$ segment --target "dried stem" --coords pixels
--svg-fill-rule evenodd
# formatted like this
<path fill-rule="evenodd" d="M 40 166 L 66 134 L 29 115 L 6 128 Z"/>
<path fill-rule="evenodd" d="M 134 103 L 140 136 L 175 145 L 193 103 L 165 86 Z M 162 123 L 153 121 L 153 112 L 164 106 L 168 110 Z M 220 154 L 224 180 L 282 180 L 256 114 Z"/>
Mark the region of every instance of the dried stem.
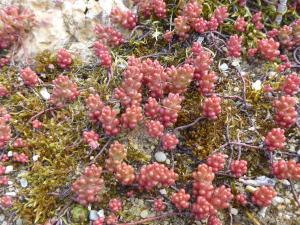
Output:
<path fill-rule="evenodd" d="M 56 107 L 51 107 L 49 108 L 44 110 L 31 117 L 28 122 L 30 123 L 31 122 L 38 117 L 49 111 L 52 111 L 58 108 Z"/>
<path fill-rule="evenodd" d="M 99 152 L 89 164 L 90 165 L 96 162 L 97 159 L 101 156 L 103 152 L 111 142 L 113 138 L 111 136 L 109 139 L 101 149 Z"/>
<path fill-rule="evenodd" d="M 174 129 L 175 132 L 181 130 L 189 128 L 195 125 L 202 120 L 206 119 L 203 117 L 199 117 L 191 123 L 186 125 L 181 126 Z"/>

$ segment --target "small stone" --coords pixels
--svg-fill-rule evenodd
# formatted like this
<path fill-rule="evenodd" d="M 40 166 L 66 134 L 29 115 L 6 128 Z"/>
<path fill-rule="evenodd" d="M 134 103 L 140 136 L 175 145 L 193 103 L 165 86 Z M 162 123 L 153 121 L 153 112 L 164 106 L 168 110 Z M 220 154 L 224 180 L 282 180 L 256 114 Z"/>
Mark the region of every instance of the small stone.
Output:
<path fill-rule="evenodd" d="M 13 183 L 13 182 L 9 180 L 8 183 L 8 185 L 12 185 Z"/>
<path fill-rule="evenodd" d="M 21 178 L 20 181 L 21 187 L 26 188 L 28 186 L 28 182 L 25 178 Z"/>
<path fill-rule="evenodd" d="M 228 69 L 229 68 L 227 64 L 225 63 L 224 63 L 220 65 L 219 69 L 223 71 L 224 72 L 226 72 Z"/>
<path fill-rule="evenodd" d="M 239 87 L 235 87 L 232 89 L 236 92 L 240 91 L 239 90 Z"/>
<path fill-rule="evenodd" d="M 159 190 L 160 194 L 164 195 L 168 194 L 167 193 L 166 189 L 161 189 Z"/>
<path fill-rule="evenodd" d="M 197 42 L 201 44 L 203 42 L 204 38 L 205 37 L 200 36 L 197 40 Z"/>
<path fill-rule="evenodd" d="M 39 157 L 39 155 L 35 155 L 32 157 L 33 161 L 37 161 Z"/>
<path fill-rule="evenodd" d="M 268 207 L 265 207 L 261 208 L 261 210 L 257 213 L 263 218 L 264 218 L 266 214 L 267 208 Z"/>
<path fill-rule="evenodd" d="M 170 159 L 166 159 L 165 163 L 166 161 L 166 164 L 170 164 L 171 163 Z"/>
<path fill-rule="evenodd" d="M 16 195 L 16 192 L 7 192 L 4 194 L 12 197 L 16 197 L 17 193 Z"/>
<path fill-rule="evenodd" d="M 256 91 L 258 91 L 262 89 L 262 82 L 259 80 L 258 80 L 253 83 L 252 84 L 252 89 Z"/>
<path fill-rule="evenodd" d="M 143 210 L 140 214 L 141 217 L 143 218 L 147 218 L 149 213 L 148 210 Z"/>
<path fill-rule="evenodd" d="M 272 202 L 273 205 L 277 205 L 283 203 L 284 201 L 284 199 L 278 196 L 274 197 L 274 198 Z"/>
<path fill-rule="evenodd" d="M 13 156 L 13 152 L 12 151 L 8 151 L 7 155 L 8 157 L 12 157 Z"/>
<path fill-rule="evenodd" d="M 230 212 L 232 215 L 237 215 L 238 213 L 238 209 L 234 208 L 232 208 L 231 207 Z"/>
<path fill-rule="evenodd" d="M 97 213 L 99 217 L 105 217 L 104 212 L 104 210 L 102 209 L 97 212 Z"/>
<path fill-rule="evenodd" d="M 40 92 L 40 93 L 44 100 L 48 100 L 50 98 L 50 94 L 46 88 L 44 87 L 43 87 Z"/>
<path fill-rule="evenodd" d="M 232 63 L 232 65 L 236 67 L 240 65 L 240 61 L 236 59 L 234 59 Z"/>
<path fill-rule="evenodd" d="M 89 219 L 94 221 L 98 219 L 99 218 L 98 213 L 96 210 L 90 210 L 89 213 Z"/>
<path fill-rule="evenodd" d="M 10 165 L 6 167 L 5 170 L 5 174 L 7 174 L 13 171 L 13 167 L 14 166 Z"/>
<path fill-rule="evenodd" d="M 167 157 L 165 153 L 160 151 L 155 153 L 155 158 L 157 162 L 162 162 L 166 161 Z"/>
<path fill-rule="evenodd" d="M 252 187 L 254 186 L 247 185 L 246 188 L 246 190 L 252 193 L 258 188 Z"/>

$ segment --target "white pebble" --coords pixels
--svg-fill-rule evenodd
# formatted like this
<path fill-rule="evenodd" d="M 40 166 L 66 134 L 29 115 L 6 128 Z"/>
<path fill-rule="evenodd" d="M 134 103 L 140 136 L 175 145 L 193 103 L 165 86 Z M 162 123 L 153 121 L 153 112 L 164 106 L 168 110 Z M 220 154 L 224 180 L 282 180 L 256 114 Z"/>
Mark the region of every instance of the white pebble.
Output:
<path fill-rule="evenodd" d="M 46 88 L 44 87 L 43 87 L 40 92 L 40 93 L 44 100 L 48 100 L 50 98 L 50 94 Z"/>
<path fill-rule="evenodd" d="M 89 219 L 94 221 L 98 219 L 99 218 L 98 213 L 96 210 L 90 210 L 89 215 Z"/>
<path fill-rule="evenodd" d="M 228 69 L 228 65 L 226 63 L 222 63 L 224 64 L 221 64 L 219 68 L 221 69 L 219 70 L 223 70 L 221 71 L 226 72 Z"/>
<path fill-rule="evenodd" d="M 4 221 L 5 217 L 4 214 L 0 214 L 0 222 Z"/>
<path fill-rule="evenodd" d="M 167 193 L 166 189 L 161 189 L 159 190 L 160 194 L 164 195 L 168 194 Z"/>
<path fill-rule="evenodd" d="M 7 174 L 13 171 L 13 167 L 14 166 L 10 165 L 6 167 L 5 170 L 5 174 Z"/>
<path fill-rule="evenodd" d="M 16 195 L 16 192 L 6 192 L 5 195 L 13 197 L 16 197 L 17 193 Z"/>
<path fill-rule="evenodd" d="M 171 163 L 170 159 L 166 159 L 166 164 L 170 164 Z"/>
<path fill-rule="evenodd" d="M 266 214 L 267 207 L 263 207 L 258 213 L 262 218 L 264 218 Z"/>
<path fill-rule="evenodd" d="M 35 155 L 32 157 L 33 161 L 37 161 L 39 157 L 39 155 Z"/>
<path fill-rule="evenodd" d="M 147 218 L 149 213 L 148 210 L 143 210 L 140 214 L 141 217 L 143 218 Z"/>
<path fill-rule="evenodd" d="M 278 196 L 277 196 L 273 199 L 272 203 L 273 205 L 277 205 L 283 203 L 284 201 L 284 199 Z"/>
<path fill-rule="evenodd" d="M 252 89 L 256 91 L 258 91 L 262 89 L 262 82 L 259 80 L 258 80 L 253 83 L 252 84 Z"/>
<path fill-rule="evenodd" d="M 232 215 L 237 215 L 238 213 L 238 209 L 234 208 L 232 208 L 231 207 L 230 212 Z"/>
<path fill-rule="evenodd" d="M 8 157 L 12 157 L 13 156 L 13 152 L 12 151 L 8 151 L 7 155 Z"/>
<path fill-rule="evenodd" d="M 160 151 L 155 153 L 155 158 L 157 162 L 162 162 L 166 161 L 167 157 L 165 153 Z"/>
<path fill-rule="evenodd" d="M 102 209 L 97 212 L 97 213 L 99 217 L 105 217 L 104 212 L 104 210 Z"/>
<path fill-rule="evenodd" d="M 23 178 L 21 178 L 20 181 L 21 187 L 26 188 L 28 186 L 28 182 L 27 179 Z"/>

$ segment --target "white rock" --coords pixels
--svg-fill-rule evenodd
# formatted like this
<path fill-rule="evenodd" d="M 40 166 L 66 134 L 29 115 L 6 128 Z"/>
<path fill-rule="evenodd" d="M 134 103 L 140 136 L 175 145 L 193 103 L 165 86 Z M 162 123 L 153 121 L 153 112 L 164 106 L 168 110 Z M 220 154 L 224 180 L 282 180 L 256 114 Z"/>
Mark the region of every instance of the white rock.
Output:
<path fill-rule="evenodd" d="M 17 193 L 16 195 L 16 192 L 6 192 L 5 195 L 13 197 L 16 197 Z"/>
<path fill-rule="evenodd" d="M 268 207 L 264 207 L 257 213 L 263 218 L 264 218 L 266 214 L 267 208 Z"/>
<path fill-rule="evenodd" d="M 165 153 L 161 151 L 155 153 L 155 158 L 157 162 L 162 162 L 166 161 L 167 157 Z"/>
<path fill-rule="evenodd" d="M 89 219 L 94 221 L 98 219 L 99 218 L 98 213 L 96 210 L 90 210 L 89 213 Z"/>
<path fill-rule="evenodd" d="M 50 94 L 46 88 L 44 86 L 40 91 L 40 93 L 44 100 L 48 100 L 50 98 Z"/>
<path fill-rule="evenodd" d="M 240 60 L 236 59 L 234 59 L 232 63 L 233 66 L 238 67 L 240 64 Z"/>
<path fill-rule="evenodd" d="M 97 213 L 99 217 L 105 217 L 104 212 L 104 210 L 102 209 L 97 212 Z"/>
<path fill-rule="evenodd" d="M 10 165 L 6 167 L 5 170 L 5 174 L 7 174 L 13 171 L 13 167 L 14 166 Z"/>
<path fill-rule="evenodd" d="M 13 156 L 13 152 L 12 151 L 8 151 L 7 155 L 8 157 L 12 157 Z"/>
<path fill-rule="evenodd" d="M 21 178 L 20 181 L 21 187 L 26 188 L 28 186 L 28 182 L 27 179 L 23 178 Z"/>
<path fill-rule="evenodd" d="M 227 64 L 226 63 L 222 63 L 219 68 L 221 70 L 224 72 L 227 72 L 229 68 Z"/>
<path fill-rule="evenodd" d="M 160 194 L 164 195 L 168 194 L 167 193 L 166 189 L 161 189 L 159 190 Z"/>
<path fill-rule="evenodd" d="M 252 84 L 252 89 L 256 91 L 258 91 L 262 89 L 262 84 L 261 80 L 258 80 L 253 83 Z"/>
<path fill-rule="evenodd" d="M 147 218 L 149 213 L 149 211 L 147 210 L 143 210 L 140 214 L 141 217 L 143 218 Z"/>
<path fill-rule="evenodd" d="M 8 183 L 8 185 L 12 185 L 13 183 L 13 182 L 9 180 Z"/>
<path fill-rule="evenodd" d="M 169 164 L 171 163 L 170 159 L 166 159 L 165 163 L 166 161 L 166 164 L 170 165 Z"/>
<path fill-rule="evenodd" d="M 200 36 L 197 40 L 197 42 L 201 44 L 203 42 L 204 38 L 205 37 Z"/>
<path fill-rule="evenodd" d="M 0 214 L 0 222 L 4 221 L 5 217 L 4 214 Z"/>
<path fill-rule="evenodd" d="M 273 205 L 277 205 L 283 203 L 284 201 L 284 199 L 278 196 L 274 197 L 274 198 L 272 202 Z"/>
<path fill-rule="evenodd" d="M 256 190 L 258 189 L 252 186 L 248 185 L 246 186 L 246 190 L 252 193 Z"/>
<path fill-rule="evenodd" d="M 249 179 L 247 180 L 240 178 L 239 181 L 247 185 L 256 186 L 270 185 L 273 186 L 276 184 L 276 180 L 271 178 L 269 178 L 265 176 L 261 176 L 257 177 L 255 180 Z"/>
<path fill-rule="evenodd" d="M 39 157 L 39 155 L 35 155 L 32 157 L 33 161 L 37 161 Z"/>
<path fill-rule="evenodd" d="M 234 208 L 232 208 L 231 207 L 230 212 L 232 215 L 237 215 L 238 213 L 238 209 Z"/>

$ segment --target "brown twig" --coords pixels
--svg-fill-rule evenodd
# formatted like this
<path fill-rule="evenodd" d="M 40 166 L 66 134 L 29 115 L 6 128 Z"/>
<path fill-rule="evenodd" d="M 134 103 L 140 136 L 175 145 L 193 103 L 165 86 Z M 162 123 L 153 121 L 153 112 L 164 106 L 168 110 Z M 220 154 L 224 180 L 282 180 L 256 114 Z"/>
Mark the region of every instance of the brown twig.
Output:
<path fill-rule="evenodd" d="M 165 213 L 161 215 L 157 216 L 150 217 L 148 218 L 133 222 L 125 223 L 119 223 L 116 225 L 139 225 L 154 221 L 159 220 L 163 220 L 169 218 L 167 217 L 172 217 L 180 215 L 185 215 L 188 213 L 172 212 L 168 212 L 170 213 Z"/>
<path fill-rule="evenodd" d="M 51 107 L 49 108 L 44 110 L 31 117 L 28 122 L 30 123 L 31 122 L 38 117 L 49 111 L 52 111 L 58 108 L 56 107 Z"/>
<path fill-rule="evenodd" d="M 259 149 L 264 149 L 258 146 L 255 146 L 244 143 L 236 142 L 230 142 L 227 144 L 231 145 L 229 144 L 235 145 L 242 146 L 250 148 Z"/>
<path fill-rule="evenodd" d="M 111 142 L 113 138 L 111 136 L 109 139 L 101 149 L 99 152 L 89 164 L 90 165 L 96 162 L 97 159 L 101 156 L 103 152 Z"/>
<path fill-rule="evenodd" d="M 203 117 L 199 117 L 191 123 L 186 125 L 180 126 L 174 129 L 175 132 L 181 130 L 189 128 L 195 125 L 202 120 L 206 119 Z"/>
<path fill-rule="evenodd" d="M 291 186 L 291 190 L 294 198 L 299 208 L 300 206 L 300 201 L 297 195 L 293 182 L 289 179 L 290 184 Z"/>

